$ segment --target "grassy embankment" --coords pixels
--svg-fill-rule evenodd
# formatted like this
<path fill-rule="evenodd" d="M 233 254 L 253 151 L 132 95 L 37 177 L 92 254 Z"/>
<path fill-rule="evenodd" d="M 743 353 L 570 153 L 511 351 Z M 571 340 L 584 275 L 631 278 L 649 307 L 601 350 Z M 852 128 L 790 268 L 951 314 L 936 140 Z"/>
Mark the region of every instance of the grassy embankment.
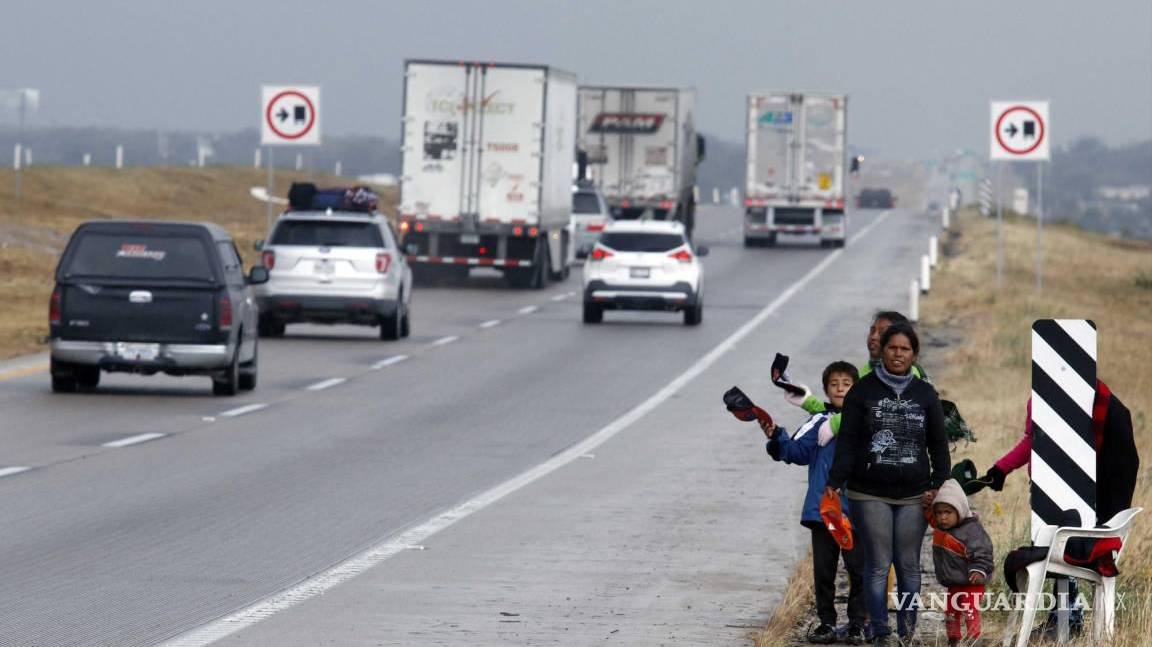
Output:
<path fill-rule="evenodd" d="M 53 273 L 59 254 L 75 226 L 92 219 L 115 218 L 209 221 L 222 225 L 233 236 L 248 267 L 258 260 L 252 244 L 266 235 L 266 205 L 250 196 L 249 188 L 266 184 L 266 170 L 236 167 L 176 168 L 129 168 L 118 171 L 107 167 L 34 167 L 23 172 L 23 198 L 19 204 L 15 203 L 13 171 L 0 171 L 0 278 L 0 302 L 4 309 L 0 321 L 0 359 L 43 350 L 42 340 L 47 333 L 47 302 L 53 286 Z M 351 180 L 299 172 L 280 171 L 275 175 L 276 194 L 283 196 L 292 180 L 309 180 L 324 184 L 349 184 Z M 394 204 L 394 195 L 383 195 L 383 202 Z"/>
<path fill-rule="evenodd" d="M 1148 507 L 1150 512 L 1138 517 L 1120 565 L 1123 606 L 1118 612 L 1115 646 L 1130 647 L 1145 646 L 1152 631 L 1152 451 L 1152 292 L 1152 243 L 1119 241 L 1066 226 L 1050 226 L 1044 230 L 1045 270 L 1043 293 L 1034 291 L 1034 222 L 1010 217 L 1005 224 L 1006 258 L 1003 289 L 995 289 L 996 223 L 965 211 L 934 277 L 931 294 L 921 302 L 923 335 L 957 340 L 945 349 L 926 349 L 936 385 L 945 397 L 956 401 L 979 441 L 956 449 L 952 459 L 972 458 L 982 472 L 1021 438 L 1030 383 L 1031 324 L 1038 318 L 1091 318 L 1099 328 L 1098 374 L 1131 410 L 1136 442 L 1144 458 L 1132 505 Z M 1006 552 L 1027 544 L 1030 520 L 1027 475 L 1023 469 L 1009 476 L 1003 493 L 987 490 L 972 497 L 995 544 L 997 569 L 990 592 L 1007 591 L 1000 570 Z M 810 566 L 803 565 L 794 576 L 783 603 L 757 643 L 764 646 L 790 643 L 788 628 L 808 618 L 811 603 Z M 1005 614 L 989 613 L 985 619 L 986 636 L 1000 637 Z M 1082 590 L 1091 602 L 1090 586 Z M 1079 644 L 1095 644 L 1088 637 Z"/>

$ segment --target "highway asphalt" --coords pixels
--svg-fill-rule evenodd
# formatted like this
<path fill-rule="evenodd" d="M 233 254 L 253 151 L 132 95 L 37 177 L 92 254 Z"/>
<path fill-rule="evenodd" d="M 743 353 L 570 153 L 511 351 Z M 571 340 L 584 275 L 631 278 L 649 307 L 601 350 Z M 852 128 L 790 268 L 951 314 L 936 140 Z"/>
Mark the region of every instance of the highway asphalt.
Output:
<path fill-rule="evenodd" d="M 748 250 L 741 245 L 738 208 L 702 207 L 696 240 L 708 245 L 704 324 L 686 328 L 677 314 L 608 312 L 603 325 L 580 324 L 579 275 L 541 291 L 508 290 L 495 275 L 476 276 L 465 286 L 417 289 L 413 303 L 413 337 L 401 342 L 380 342 L 371 328 L 291 326 L 285 339 L 261 340 L 259 388 L 236 398 L 213 398 L 207 378 L 108 376 L 94 394 L 55 395 L 35 359 L 0 366 L 0 490 L 0 645 L 146 645 L 183 635 L 185 645 L 223 636 L 222 644 L 585 644 L 614 639 L 620 644 L 715 644 L 741 642 L 766 619 L 808 537 L 797 521 L 805 470 L 770 464 L 758 430 L 724 413 L 719 395 L 737 383 L 791 426 L 803 419 L 765 379 L 774 351 L 791 353 L 795 374 L 818 389 L 820 368 L 833 359 L 862 360 L 869 313 L 878 308 L 907 309 L 908 286 L 939 220 L 909 211 L 860 211 L 849 224 L 856 239 L 840 252 L 805 244 Z M 329 570 L 353 556 L 367 556 L 340 575 Z M 583 452 L 590 436 L 603 442 Z M 268 599 L 295 586 L 292 596 Z"/>

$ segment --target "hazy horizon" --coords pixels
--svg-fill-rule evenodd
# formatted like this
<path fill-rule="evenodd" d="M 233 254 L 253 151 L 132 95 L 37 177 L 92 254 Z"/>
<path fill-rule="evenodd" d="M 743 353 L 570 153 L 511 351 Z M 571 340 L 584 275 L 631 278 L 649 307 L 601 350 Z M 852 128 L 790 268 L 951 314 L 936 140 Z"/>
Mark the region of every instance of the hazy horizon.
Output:
<path fill-rule="evenodd" d="M 850 95 L 849 142 L 894 157 L 925 156 L 959 147 L 986 152 L 989 100 L 1043 98 L 1051 100 L 1053 144 L 1062 146 L 1082 136 L 1095 136 L 1112 146 L 1152 139 L 1152 2 L 1121 0 L 1094 4 L 1090 11 L 1070 12 L 1040 1 L 939 5 L 903 1 L 872 5 L 819 2 L 764 3 L 745 0 L 708 5 L 707 14 L 694 3 L 588 1 L 578 5 L 507 0 L 478 4 L 435 1 L 412 4 L 345 2 L 319 13 L 310 2 L 256 0 L 238 5 L 212 0 L 194 5 L 165 6 L 139 2 L 42 2 L 9 9 L 16 27 L 0 44 L 0 56 L 13 63 L 0 70 L 0 89 L 39 88 L 42 104 L 28 125 L 228 132 L 257 127 L 261 83 L 320 84 L 324 134 L 398 137 L 403 60 L 410 57 L 545 63 L 577 72 L 581 82 L 684 85 L 698 88 L 698 128 L 727 142 L 743 140 L 743 100 L 748 91 L 767 88 L 837 91 Z M 0 124 L 15 125 L 14 110 L 0 110 Z"/>

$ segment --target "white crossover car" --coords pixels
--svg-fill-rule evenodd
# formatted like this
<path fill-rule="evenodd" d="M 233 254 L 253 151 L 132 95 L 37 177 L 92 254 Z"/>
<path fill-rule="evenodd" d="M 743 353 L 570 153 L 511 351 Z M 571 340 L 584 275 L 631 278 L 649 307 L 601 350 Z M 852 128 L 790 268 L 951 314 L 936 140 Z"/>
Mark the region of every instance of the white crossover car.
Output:
<path fill-rule="evenodd" d="M 708 249 L 702 245 L 693 248 L 681 223 L 665 221 L 616 221 L 607 225 L 588 257 L 584 267 L 583 282 L 583 322 L 600 323 L 606 309 L 629 310 L 683 311 L 685 326 L 701 323 L 703 310 L 703 268 L 698 258 L 707 255 Z"/>

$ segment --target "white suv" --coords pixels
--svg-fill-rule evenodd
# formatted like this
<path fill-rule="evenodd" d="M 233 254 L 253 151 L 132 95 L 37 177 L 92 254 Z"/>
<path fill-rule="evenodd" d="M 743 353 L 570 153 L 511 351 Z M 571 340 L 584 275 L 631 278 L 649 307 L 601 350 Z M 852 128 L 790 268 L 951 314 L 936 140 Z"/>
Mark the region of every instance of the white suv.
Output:
<path fill-rule="evenodd" d="M 270 279 L 256 290 L 260 313 L 260 333 L 264 336 L 281 336 L 287 323 L 350 323 L 379 326 L 381 340 L 395 340 L 409 335 L 412 273 L 397 245 L 397 237 L 386 217 L 377 212 L 375 194 L 364 188 L 316 190 L 314 186 L 295 184 L 290 195 L 291 208 L 278 219 L 266 243 L 257 244 Z"/>
<path fill-rule="evenodd" d="M 685 325 L 696 325 L 701 322 L 703 310 L 703 269 L 698 259 L 708 253 L 707 247 L 700 245 L 694 249 L 686 237 L 683 225 L 677 222 L 640 220 L 636 221 L 616 221 L 606 226 L 584 265 L 583 292 L 583 322 L 588 323 L 601 323 L 604 309 L 682 311 Z"/>

